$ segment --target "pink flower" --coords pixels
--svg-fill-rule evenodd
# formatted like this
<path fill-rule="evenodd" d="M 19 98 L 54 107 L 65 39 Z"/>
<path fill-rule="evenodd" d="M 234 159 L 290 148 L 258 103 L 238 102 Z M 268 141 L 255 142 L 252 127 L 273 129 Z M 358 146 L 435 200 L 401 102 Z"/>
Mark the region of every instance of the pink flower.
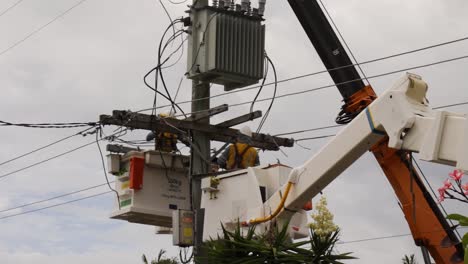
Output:
<path fill-rule="evenodd" d="M 454 170 L 453 172 L 448 175 L 454 180 L 457 181 L 461 180 L 461 179 L 463 176 L 464 175 L 462 171 L 460 170 Z"/>
<path fill-rule="evenodd" d="M 464 194 L 467 195 L 468 195 L 468 190 L 464 191 Z"/>
<path fill-rule="evenodd" d="M 444 186 L 438 189 L 439 195 L 438 201 L 441 202 L 443 202 L 445 199 L 445 192 L 447 188 Z"/>
<path fill-rule="evenodd" d="M 442 187 L 438 189 L 439 195 L 440 196 L 444 196 L 445 194 L 446 188 L 444 187 Z"/>
<path fill-rule="evenodd" d="M 447 189 L 448 189 L 452 187 L 452 184 L 449 179 L 446 179 L 444 182 L 444 188 Z"/>
<path fill-rule="evenodd" d="M 468 183 L 464 183 L 466 184 L 462 185 L 462 189 L 466 191 L 468 191 Z"/>

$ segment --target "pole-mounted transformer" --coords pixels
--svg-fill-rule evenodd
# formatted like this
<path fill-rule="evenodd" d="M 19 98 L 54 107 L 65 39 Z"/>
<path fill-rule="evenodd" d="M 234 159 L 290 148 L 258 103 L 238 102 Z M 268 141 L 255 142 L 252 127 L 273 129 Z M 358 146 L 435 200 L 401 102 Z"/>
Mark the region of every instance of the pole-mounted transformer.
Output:
<path fill-rule="evenodd" d="M 226 91 L 254 84 L 264 77 L 265 45 L 265 26 L 263 22 L 263 16 L 265 1 L 261 1 L 260 9 L 251 7 L 250 1 L 242 0 L 241 5 L 228 0 L 215 2 L 210 6 L 192 6 L 190 10 L 189 36 L 189 41 L 187 69 L 187 75 L 189 79 L 223 85 Z"/>

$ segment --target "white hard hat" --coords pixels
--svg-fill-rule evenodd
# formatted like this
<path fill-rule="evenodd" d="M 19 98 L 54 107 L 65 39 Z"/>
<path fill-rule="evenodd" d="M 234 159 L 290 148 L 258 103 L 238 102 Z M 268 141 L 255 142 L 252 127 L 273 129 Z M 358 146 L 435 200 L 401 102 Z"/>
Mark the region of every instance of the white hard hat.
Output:
<path fill-rule="evenodd" d="M 239 131 L 239 133 L 245 135 L 249 137 L 252 137 L 252 133 L 251 129 L 247 126 L 242 127 Z"/>

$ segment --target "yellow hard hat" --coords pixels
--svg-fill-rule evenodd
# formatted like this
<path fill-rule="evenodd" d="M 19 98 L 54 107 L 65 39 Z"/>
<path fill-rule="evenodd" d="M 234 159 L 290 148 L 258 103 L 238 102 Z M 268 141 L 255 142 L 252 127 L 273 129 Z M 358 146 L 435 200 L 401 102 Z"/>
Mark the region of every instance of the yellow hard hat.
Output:
<path fill-rule="evenodd" d="M 166 118 L 171 116 L 170 115 L 168 112 L 161 112 L 163 113 L 159 113 L 158 116 L 162 118 Z"/>

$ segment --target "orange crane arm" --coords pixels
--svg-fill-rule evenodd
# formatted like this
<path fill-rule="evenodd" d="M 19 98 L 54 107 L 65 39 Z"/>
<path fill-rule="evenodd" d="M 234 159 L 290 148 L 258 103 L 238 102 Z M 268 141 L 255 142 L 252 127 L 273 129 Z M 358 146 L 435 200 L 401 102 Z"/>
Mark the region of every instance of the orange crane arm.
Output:
<path fill-rule="evenodd" d="M 385 140 L 373 146 L 372 151 L 393 188 L 398 198 L 416 244 L 421 247 L 426 249 L 437 263 L 462 263 L 464 254 L 462 246 L 458 238 L 444 217 L 436 203 L 427 190 L 418 174 L 411 166 L 411 162 L 404 151 L 397 151 L 388 147 Z M 337 119 L 337 123 L 343 124 L 350 121 L 377 98 L 376 94 L 370 85 L 365 86 L 359 74 L 323 12 L 317 0 L 288 0 L 290 5 L 332 78 L 341 94 L 345 103 Z M 445 243 L 444 248 L 441 244 L 443 240 Z"/>

